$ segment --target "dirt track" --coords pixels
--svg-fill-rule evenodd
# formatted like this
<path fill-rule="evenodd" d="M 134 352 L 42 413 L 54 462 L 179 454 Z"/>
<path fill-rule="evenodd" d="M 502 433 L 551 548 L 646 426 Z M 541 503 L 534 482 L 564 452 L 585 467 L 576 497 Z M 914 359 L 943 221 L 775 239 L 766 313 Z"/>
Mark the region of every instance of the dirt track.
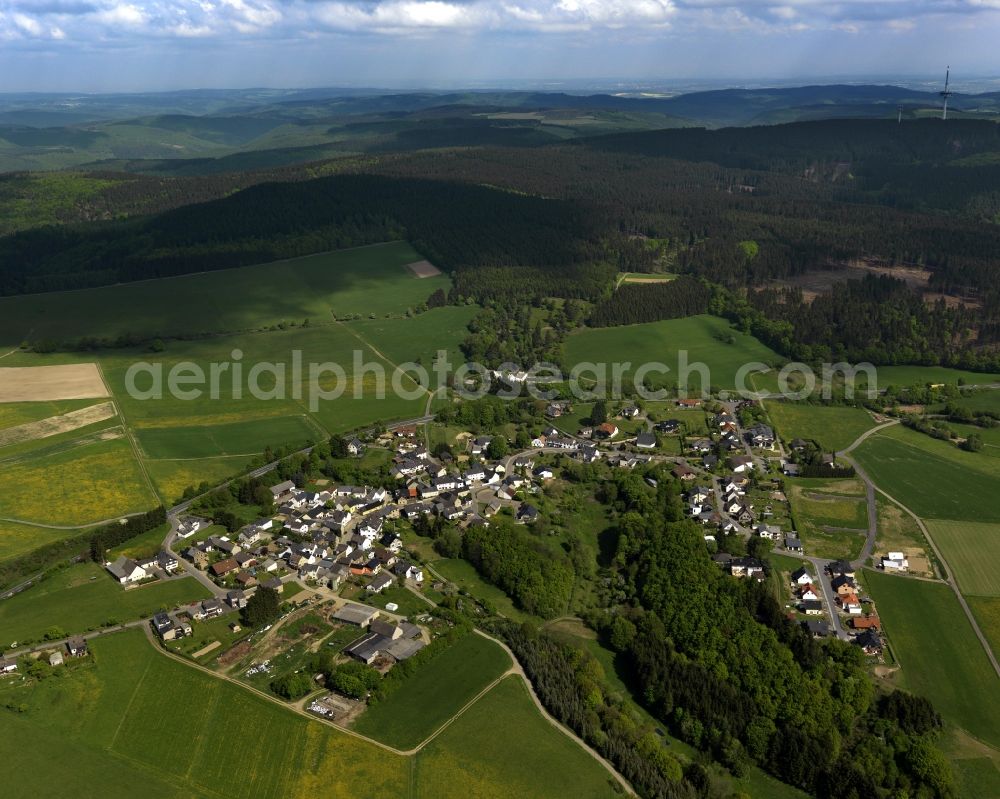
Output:
<path fill-rule="evenodd" d="M 97 398 L 107 398 L 108 394 L 96 363 L 30 367 L 14 367 L 0 368 L 0 403 Z"/>

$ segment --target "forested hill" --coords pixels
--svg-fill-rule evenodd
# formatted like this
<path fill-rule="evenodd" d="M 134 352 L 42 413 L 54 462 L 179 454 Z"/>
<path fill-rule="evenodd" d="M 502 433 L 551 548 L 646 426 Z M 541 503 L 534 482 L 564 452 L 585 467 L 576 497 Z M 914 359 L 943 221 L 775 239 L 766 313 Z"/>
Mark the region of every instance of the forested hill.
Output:
<path fill-rule="evenodd" d="M 996 153 L 1000 148 L 1000 125 L 986 120 L 952 120 L 944 123 L 939 119 L 920 119 L 901 124 L 894 120 L 841 119 L 792 123 L 776 126 L 733 127 L 716 130 L 689 128 L 616 134 L 581 140 L 581 147 L 651 156 L 665 156 L 692 161 L 708 161 L 740 169 L 798 171 L 816 164 L 841 163 L 855 168 L 859 163 L 870 169 L 884 163 L 939 165 L 985 153 Z"/>
<path fill-rule="evenodd" d="M 108 174 L 0 180 L 0 212 L 6 186 L 17 194 L 5 207 L 23 207 L 24 198 L 45 212 L 59 202 L 41 201 L 50 184 L 77 186 L 62 207 L 69 220 L 158 210 L 147 216 L 37 228 L 0 238 L 0 294 L 50 291 L 237 266 L 404 237 L 437 264 L 455 275 L 455 297 L 509 305 L 560 296 L 598 302 L 591 323 L 618 324 L 662 318 L 705 303 L 698 291 L 678 302 L 676 291 L 649 290 L 640 302 L 609 301 L 617 272 L 669 270 L 700 278 L 747 299 L 734 313 L 783 354 L 806 358 L 832 352 L 876 361 L 962 364 L 972 368 L 995 368 L 1000 335 L 1000 136 L 993 122 L 931 120 L 897 123 L 838 120 L 749 129 L 657 131 L 541 146 L 440 148 L 340 159 L 280 170 L 177 180 Z M 784 291 L 774 284 L 856 261 L 921 269 L 927 283 L 917 289 L 890 279 L 854 285 L 811 304 L 793 289 Z M 878 335 L 856 335 L 875 323 Z M 207 201 L 184 207 L 185 196 Z M 940 303 L 926 292 L 950 295 Z"/>

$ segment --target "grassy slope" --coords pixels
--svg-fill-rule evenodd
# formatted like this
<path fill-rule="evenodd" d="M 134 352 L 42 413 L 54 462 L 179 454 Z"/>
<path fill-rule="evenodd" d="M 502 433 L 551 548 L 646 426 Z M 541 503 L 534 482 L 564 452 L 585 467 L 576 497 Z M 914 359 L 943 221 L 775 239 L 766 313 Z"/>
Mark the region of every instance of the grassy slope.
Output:
<path fill-rule="evenodd" d="M 420 753 L 417 763 L 417 778 L 420 795 L 440 799 L 451 797 L 488 797 L 492 799 L 557 796 L 585 799 L 618 795 L 610 783 L 611 776 L 574 742 L 554 729 L 538 713 L 532 704 L 522 680 L 513 676 L 504 680 L 458 719 Z"/>
<path fill-rule="evenodd" d="M 304 415 L 218 424 L 207 429 L 200 426 L 176 426 L 143 428 L 137 431 L 137 439 L 144 453 L 152 459 L 192 458 L 259 454 L 268 446 L 278 446 L 282 444 L 307 444 L 317 437 L 316 429 L 310 425 Z"/>
<path fill-rule="evenodd" d="M 36 586 L 0 603 L 0 644 L 6 646 L 16 640 L 39 639 L 50 627 L 58 627 L 68 634 L 79 633 L 102 626 L 110 620 L 124 622 L 157 612 L 162 607 L 173 607 L 179 604 L 207 598 L 210 594 L 201 584 L 191 578 L 163 581 L 126 591 L 117 584 L 96 564 L 88 563 L 68 567 Z"/>
<path fill-rule="evenodd" d="M 975 521 L 1000 520 L 1000 510 L 992 499 L 1000 474 L 1000 460 L 977 453 L 966 453 L 949 444 L 901 427 L 894 427 L 870 437 L 854 454 L 875 483 L 920 516 Z"/>
<path fill-rule="evenodd" d="M 4 521 L 0 521 L 0 561 L 22 555 L 44 545 L 76 535 L 80 531 L 70 530 L 56 530 Z"/>
<path fill-rule="evenodd" d="M 778 434 L 786 441 L 798 438 L 817 441 L 827 452 L 843 450 L 874 425 L 870 415 L 862 409 L 850 407 L 797 404 L 780 401 L 766 402 L 767 412 Z"/>
<path fill-rule="evenodd" d="M 426 664 L 410 677 L 388 698 L 367 709 L 354 725 L 355 730 L 399 749 L 410 749 L 424 740 L 492 681 L 498 678 L 511 664 L 509 656 L 496 644 L 478 635 L 470 634 Z"/>
<path fill-rule="evenodd" d="M 598 329 L 584 329 L 569 336 L 565 345 L 564 362 L 568 368 L 583 362 L 604 363 L 631 362 L 633 369 L 646 362 L 662 362 L 672 369 L 663 379 L 656 371 L 651 376 L 675 385 L 678 378 L 679 352 L 686 351 L 689 364 L 703 361 L 710 369 L 710 384 L 725 388 L 734 388 L 736 371 L 747 362 L 758 361 L 768 364 L 780 362 L 779 356 L 754 338 L 736 331 L 728 322 L 716 317 L 702 315 L 653 323 Z M 693 372 L 689 384 L 696 391 L 701 379 Z M 730 344 L 724 340 L 732 334 L 736 343 Z"/>
<path fill-rule="evenodd" d="M 974 596 L 966 598 L 980 627 L 990 644 L 995 655 L 1000 659 L 1000 597 L 979 597 Z"/>
<path fill-rule="evenodd" d="M 6 464 L 0 470 L 0 515 L 21 520 L 60 525 L 75 525 L 91 523 L 134 512 L 147 510 L 159 503 L 144 483 L 139 465 L 127 441 L 122 438 L 106 441 L 99 441 L 59 453 Z"/>
<path fill-rule="evenodd" d="M 90 399 L 77 400 L 6 403 L 0 404 L 0 430 L 45 419 L 97 404 L 98 400 Z M 7 365 L 0 362 L 0 366 Z"/>
<path fill-rule="evenodd" d="M 433 291 L 451 285 L 445 275 L 418 280 L 403 267 L 422 258 L 404 241 L 245 267 L 78 291 L 0 298 L 0 344 L 17 345 L 31 332 L 32 339 L 67 339 L 86 335 L 111 336 L 128 333 L 145 335 L 184 335 L 255 329 L 284 322 L 329 322 L 331 310 L 336 315 L 401 313 L 424 302 Z M 128 310 L 108 314 L 108 308 Z"/>
<path fill-rule="evenodd" d="M 1000 745 L 1000 706 L 993 700 L 1000 688 L 1000 683 L 954 595 L 947 586 L 866 571 L 865 581 L 883 619 L 890 643 L 899 660 L 906 687 L 929 698 L 943 717 L 994 746 Z"/>
<path fill-rule="evenodd" d="M 213 487 L 243 470 L 250 461 L 248 457 L 224 457 L 189 460 L 169 460 L 145 461 L 145 468 L 163 501 L 168 507 L 177 503 L 188 486 L 199 487 L 204 481 Z"/>
<path fill-rule="evenodd" d="M 997 565 L 1000 561 L 1000 525 L 962 521 L 927 520 L 926 524 L 933 539 L 942 551 L 944 558 L 953 571 L 961 591 L 966 594 L 986 596 L 1000 596 L 1000 577 L 997 573 Z"/>
<path fill-rule="evenodd" d="M 312 799 L 317 796 L 396 797 L 518 797 L 611 796 L 606 772 L 577 745 L 549 726 L 534 709 L 519 678 L 504 681 L 460 718 L 413 762 L 346 736 L 327 725 L 308 720 L 233 685 L 211 677 L 157 653 L 137 630 L 94 641 L 94 664 L 81 663 L 61 679 L 52 679 L 28 688 L 0 681 L 0 701 L 25 703 L 27 711 L 0 726 L 0 751 L 25 766 L 9 773 L 5 788 L 15 796 L 34 794 L 39 786 L 72 784 L 80 796 L 135 796 L 137 779 L 149 797 L 199 797 Z M 43 776 L 26 766 L 44 760 Z M 105 782 L 117 778 L 127 784 L 126 791 Z M 32 752 L 20 752 L 25 742 L 31 743 Z M 498 730 L 516 731 L 517 735 L 497 735 Z"/>

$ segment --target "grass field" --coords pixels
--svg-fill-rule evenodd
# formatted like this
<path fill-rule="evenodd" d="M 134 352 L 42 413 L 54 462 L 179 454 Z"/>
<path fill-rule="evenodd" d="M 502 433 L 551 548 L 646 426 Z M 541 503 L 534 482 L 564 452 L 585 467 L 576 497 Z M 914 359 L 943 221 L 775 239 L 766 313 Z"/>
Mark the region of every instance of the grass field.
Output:
<path fill-rule="evenodd" d="M 867 507 L 861 482 L 853 479 L 835 480 L 804 478 L 787 481 L 787 493 L 799 534 L 809 554 L 831 559 L 842 558 L 853 559 L 858 555 L 863 545 L 868 524 Z"/>
<path fill-rule="evenodd" d="M 953 446 L 899 426 L 874 434 L 853 453 L 875 484 L 922 517 L 977 521 L 1000 521 L 1000 509 L 992 501 L 1000 474 L 1000 460 L 978 453 L 966 453 Z"/>
<path fill-rule="evenodd" d="M 874 426 L 871 416 L 862 409 L 844 406 L 799 404 L 780 401 L 767 401 L 766 409 L 777 433 L 787 442 L 797 438 L 816 441 L 825 451 L 839 451 L 845 449 L 867 430 Z"/>
<path fill-rule="evenodd" d="M 437 797 L 490 797 L 496 799 L 555 796 L 582 799 L 617 796 L 609 774 L 573 741 L 555 730 L 536 712 L 521 678 L 512 676 L 504 680 L 468 710 L 419 754 L 416 769 L 421 795 Z"/>
<path fill-rule="evenodd" d="M 338 315 L 403 313 L 423 302 L 438 288 L 448 289 L 450 281 L 445 275 L 417 280 L 404 266 L 422 258 L 407 243 L 398 242 L 246 267 L 78 291 L 0 298 L 0 345 L 17 345 L 31 331 L 31 340 L 52 339 L 59 341 L 87 335 L 112 337 L 125 333 L 150 337 L 252 330 L 285 322 L 331 322 L 331 311 Z M 126 313 L 107 314 L 107 308 L 128 309 Z"/>
<path fill-rule="evenodd" d="M 495 643 L 477 634 L 469 634 L 423 666 L 387 698 L 367 709 L 358 719 L 353 729 L 399 749 L 410 749 L 422 742 L 488 685 L 502 675 L 511 665 L 510 657 Z"/>
<path fill-rule="evenodd" d="M 204 483 L 214 486 L 242 471 L 251 459 L 244 456 L 228 457 L 187 460 L 145 460 L 144 465 L 149 476 L 167 507 L 177 504 L 186 488 L 190 486 L 197 487 Z"/>
<path fill-rule="evenodd" d="M 51 577 L 35 586 L 0 603 L 0 631 L 3 647 L 14 641 L 40 639 L 51 627 L 58 627 L 67 634 L 80 633 L 103 626 L 109 621 L 122 622 L 150 615 L 163 607 L 169 607 L 210 597 L 206 588 L 192 578 L 159 582 L 126 591 L 120 586 L 96 563 L 74 565 L 57 572 Z"/>
<path fill-rule="evenodd" d="M 1000 382 L 1000 375 L 989 374 L 941 367 L 911 366 L 880 366 L 877 371 L 879 388 L 885 388 L 891 385 L 904 386 L 944 383 L 957 384 L 961 381 L 965 384 L 970 385 L 988 384 Z"/>
<path fill-rule="evenodd" d="M 80 530 L 58 530 L 4 521 L 0 520 L 0 561 L 2 561 L 22 555 L 46 544 L 61 540 L 76 535 Z"/>
<path fill-rule="evenodd" d="M 354 794 L 358 784 L 364 784 L 368 796 L 406 796 L 407 761 L 360 741 L 351 741 L 328 726 L 313 723 L 238 687 L 206 675 L 157 653 L 139 631 L 103 638 L 92 645 L 96 663 L 91 672 L 78 678 L 41 684 L 27 699 L 30 709 L 24 720 L 49 733 L 47 754 L 66 775 L 75 773 L 75 760 L 51 756 L 62 751 L 62 740 L 86 741 L 88 749 L 107 752 L 116 761 L 125 761 L 140 775 L 150 772 L 180 787 L 182 795 L 200 794 L 240 799 Z M 76 785 L 84 795 L 104 795 L 99 786 Z M 251 732 L 234 742 L 234 725 Z M 61 707 L 73 707 L 73 713 L 57 711 Z"/>
<path fill-rule="evenodd" d="M 946 585 L 895 577 L 866 571 L 864 580 L 876 603 L 891 645 L 901 665 L 905 687 L 929 698 L 943 717 L 994 746 L 1000 745 L 1000 704 L 994 701 L 1000 688 L 1000 682 L 953 593 Z"/>
<path fill-rule="evenodd" d="M 962 521 L 925 520 L 930 535 L 941 550 L 963 594 L 1000 597 L 1000 577 L 997 573 L 997 566 L 1000 562 L 1000 524 L 993 524 Z"/>
<path fill-rule="evenodd" d="M 571 369 L 574 365 L 585 362 L 610 364 L 629 361 L 633 369 L 646 362 L 661 362 L 671 369 L 664 377 L 655 371 L 651 376 L 669 385 L 678 385 L 679 352 L 686 351 L 688 363 L 702 362 L 709 368 L 709 385 L 730 389 L 734 387 L 737 370 L 746 363 L 755 361 L 770 365 L 782 362 L 780 356 L 751 336 L 738 332 L 725 320 L 713 316 L 701 315 L 653 323 L 598 329 L 585 329 L 569 335 L 564 348 L 564 365 Z M 701 380 L 698 373 L 691 371 L 689 390 L 698 391 Z M 748 379 L 747 388 L 752 390 Z"/>
<path fill-rule="evenodd" d="M 124 799 L 135 794 L 138 779 L 143 795 L 153 798 L 308 799 L 318 796 L 399 797 L 409 799 L 522 796 L 561 799 L 567 790 L 580 797 L 612 796 L 605 771 L 576 744 L 549 725 L 534 709 L 519 678 L 504 681 L 471 708 L 415 759 L 398 756 L 312 720 L 159 654 L 137 630 L 93 641 L 93 663 L 80 663 L 61 678 L 34 684 L 0 683 L 0 702 L 16 701 L 28 707 L 24 714 L 6 714 L 0 729 L 0 753 L 19 765 L 6 779 L 5 790 L 12 796 L 29 796 L 49 785 L 56 792 L 70 782 L 81 795 Z M 236 728 L 253 732 L 233 738 Z M 498 735 L 498 730 L 516 730 L 516 734 Z"/>
<path fill-rule="evenodd" d="M 110 440 L 101 440 L 55 454 L 7 463 L 0 469 L 0 516 L 21 520 L 58 525 L 76 526 L 113 518 L 133 512 L 144 511 L 158 504 L 158 500 L 146 486 L 140 467 L 128 442 L 123 437 Z"/>
<path fill-rule="evenodd" d="M 877 514 L 877 531 L 876 552 L 903 551 L 910 554 L 910 571 L 919 571 L 919 565 L 913 557 L 914 552 L 923 556 L 927 566 L 926 575 L 933 576 L 933 555 L 916 521 L 896 504 L 891 502 L 878 492 L 876 496 Z"/>
<path fill-rule="evenodd" d="M 990 644 L 995 655 L 1000 659 L 1000 597 L 986 597 L 970 596 L 967 600 L 980 627 Z"/>
<path fill-rule="evenodd" d="M 448 306 L 434 309 L 410 318 L 394 318 L 363 319 L 346 323 L 350 328 L 394 363 L 417 362 L 430 370 L 438 349 L 446 350 L 453 369 L 465 361 L 458 347 L 468 334 L 468 324 L 480 309 L 474 306 Z"/>
<path fill-rule="evenodd" d="M 954 401 L 955 404 L 968 408 L 974 411 L 988 411 L 1000 413 L 1000 390 L 983 390 L 971 392 L 959 399 Z"/>
<path fill-rule="evenodd" d="M 140 446 L 146 456 L 153 459 L 200 458 L 217 456 L 254 455 L 260 454 L 267 446 L 277 447 L 283 444 L 296 444 L 307 445 L 319 437 L 316 429 L 304 415 L 284 417 L 274 417 L 221 424 L 205 428 L 200 426 L 142 427 L 135 431 Z"/>

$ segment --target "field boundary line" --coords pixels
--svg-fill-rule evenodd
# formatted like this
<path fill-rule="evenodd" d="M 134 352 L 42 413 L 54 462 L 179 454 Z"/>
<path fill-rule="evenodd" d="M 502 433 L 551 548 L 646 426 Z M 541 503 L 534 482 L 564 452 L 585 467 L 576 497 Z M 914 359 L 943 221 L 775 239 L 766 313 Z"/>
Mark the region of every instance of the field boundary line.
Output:
<path fill-rule="evenodd" d="M 132 694 L 113 735 L 108 749 L 114 749 L 115 744 L 122 728 L 141 687 L 152 665 L 152 659 L 146 665 L 141 676 L 136 682 Z"/>
<path fill-rule="evenodd" d="M 0 517 L 0 521 L 8 522 L 46 529 L 71 531 L 76 530 L 84 530 L 117 522 L 121 519 L 131 518 L 143 515 L 143 512 L 133 512 L 112 518 L 103 520 L 76 525 L 69 526 L 63 525 L 54 525 L 7 517 Z"/>
<path fill-rule="evenodd" d="M 121 421 L 126 437 L 129 442 L 138 466 L 148 489 L 154 499 L 158 500 L 161 506 L 166 506 L 166 500 L 155 487 L 146 469 L 141 450 L 137 441 L 128 424 L 128 420 L 110 387 L 100 363 L 96 362 L 98 373 L 111 401 L 114 406 Z"/>

